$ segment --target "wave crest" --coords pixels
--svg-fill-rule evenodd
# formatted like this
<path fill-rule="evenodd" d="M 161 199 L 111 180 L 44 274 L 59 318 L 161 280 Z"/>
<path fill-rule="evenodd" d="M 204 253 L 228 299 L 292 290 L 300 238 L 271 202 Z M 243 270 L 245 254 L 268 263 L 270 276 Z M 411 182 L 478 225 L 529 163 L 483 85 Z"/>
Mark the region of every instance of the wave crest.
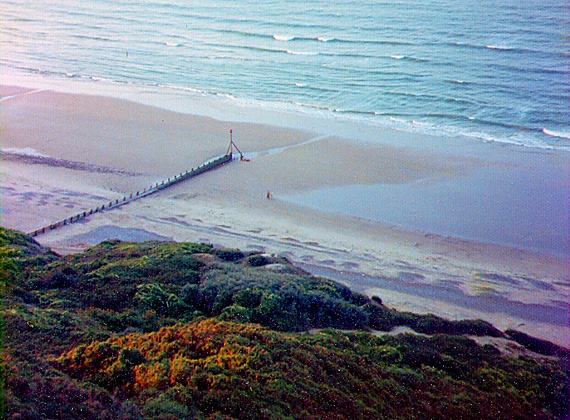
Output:
<path fill-rule="evenodd" d="M 549 136 L 554 137 L 566 139 L 570 139 L 570 132 L 561 132 L 557 131 L 549 130 L 545 128 L 542 131 L 544 134 Z"/>
<path fill-rule="evenodd" d="M 282 35 L 276 34 L 272 36 L 276 41 L 287 42 L 292 40 L 296 38 L 294 36 Z"/>
<path fill-rule="evenodd" d="M 30 147 L 26 147 L 24 148 L 2 148 L 1 150 L 2 154 L 9 154 L 23 156 L 39 157 L 44 158 L 48 158 L 49 156 L 42 154 L 36 150 Z"/>

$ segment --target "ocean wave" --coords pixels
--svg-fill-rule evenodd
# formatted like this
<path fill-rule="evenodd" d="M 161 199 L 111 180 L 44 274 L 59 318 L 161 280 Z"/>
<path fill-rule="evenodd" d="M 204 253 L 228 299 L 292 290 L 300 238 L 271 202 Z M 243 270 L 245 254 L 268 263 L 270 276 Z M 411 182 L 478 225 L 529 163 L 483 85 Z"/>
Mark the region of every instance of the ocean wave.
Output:
<path fill-rule="evenodd" d="M 567 68 L 556 69 L 550 68 L 537 68 L 533 69 L 528 69 L 528 71 L 530 71 L 534 73 L 552 75 L 552 74 L 557 75 L 565 75 L 569 74 Z"/>
<path fill-rule="evenodd" d="M 295 36 L 290 40 L 295 41 L 301 41 L 314 42 L 331 43 L 341 41 L 338 39 L 333 37 L 329 38 L 321 36 Z"/>
<path fill-rule="evenodd" d="M 508 122 L 504 122 L 495 120 L 490 120 L 471 116 L 466 119 L 482 126 L 495 127 L 500 128 L 507 129 L 512 132 L 540 133 L 542 131 L 541 129 Z"/>
<path fill-rule="evenodd" d="M 74 38 L 83 40 L 94 41 L 114 41 L 113 39 L 106 37 L 98 36 L 94 36 L 79 34 L 75 34 L 77 35 L 73 35 Z"/>
<path fill-rule="evenodd" d="M 470 82 L 460 79 L 444 79 L 445 82 L 453 84 L 464 85 L 470 84 Z"/>
<path fill-rule="evenodd" d="M 314 95 L 316 93 L 320 95 L 324 93 L 329 94 L 335 94 L 339 91 L 336 89 L 324 86 L 320 86 L 317 84 L 313 85 L 306 83 L 295 83 L 295 86 L 302 88 L 303 91 L 310 95 Z M 325 109 L 332 110 L 334 109 L 324 106 L 319 106 L 320 109 Z M 303 106 L 303 104 L 295 101 L 290 101 L 290 102 L 298 104 L 299 106 Z M 310 107 L 314 107 L 312 104 Z"/>
<path fill-rule="evenodd" d="M 243 45 L 245 46 L 232 46 L 232 47 L 240 49 L 246 49 L 244 50 L 263 52 L 276 53 L 280 53 L 289 54 L 288 50 L 286 49 L 275 48 L 256 46 Z"/>
<path fill-rule="evenodd" d="M 286 50 L 287 54 L 293 55 L 306 56 L 314 56 L 319 55 L 319 52 L 302 51 L 298 51 Z"/>
<path fill-rule="evenodd" d="M 556 69 L 547 68 L 543 68 L 537 67 L 541 63 L 534 63 L 523 66 L 519 64 L 510 62 L 509 63 L 501 62 L 494 62 L 488 65 L 491 68 L 514 73 L 519 74 L 523 76 L 528 76 L 529 74 L 542 75 L 568 75 L 568 70 L 564 68 Z"/>
<path fill-rule="evenodd" d="M 438 113 L 422 115 L 415 115 L 411 113 L 393 114 L 383 112 L 355 111 L 333 109 L 334 115 L 341 116 L 374 125 L 414 133 L 450 137 L 460 136 L 494 143 L 507 144 L 529 148 L 534 148 L 544 150 L 561 150 L 570 151 L 570 144 L 552 144 L 540 136 L 545 133 L 541 130 L 519 127 L 521 130 L 514 131 L 510 129 L 503 131 L 504 125 L 487 121 L 488 130 L 476 123 L 475 118 L 466 118 L 461 115 Z M 556 132 L 565 138 L 570 138 L 570 133 Z M 476 124 L 467 124 L 469 122 Z"/>
<path fill-rule="evenodd" d="M 292 40 L 296 38 L 294 36 L 282 35 L 275 34 L 273 37 L 276 41 L 280 41 L 285 42 Z"/>
<path fill-rule="evenodd" d="M 570 147 L 559 146 L 559 147 L 554 146 L 536 136 L 536 132 L 523 135 L 508 134 L 485 130 L 480 127 L 475 126 L 469 127 L 461 125 L 457 126 L 443 123 L 434 123 L 427 121 L 422 121 L 411 118 L 409 119 L 388 116 L 389 124 L 380 124 L 388 127 L 408 132 L 449 137 L 455 137 L 460 136 L 490 143 L 505 144 L 520 147 L 544 150 L 551 150 L 555 149 L 560 150 L 570 151 Z M 449 116 L 442 115 L 443 120 L 449 119 Z M 459 115 L 457 119 L 463 119 Z"/>
<path fill-rule="evenodd" d="M 544 128 L 544 129 L 541 130 L 544 134 L 548 136 L 560 138 L 565 139 L 570 139 L 570 132 L 567 132 L 555 131 Z"/>
<path fill-rule="evenodd" d="M 443 45 L 451 47 L 458 47 L 467 49 L 480 50 L 486 50 L 502 52 L 506 52 L 518 54 L 538 54 L 546 56 L 558 56 L 562 55 L 563 57 L 567 56 L 563 53 L 543 50 L 544 49 L 533 49 L 524 47 L 510 46 L 506 45 L 480 44 L 476 44 L 460 42 L 444 42 Z"/>
<path fill-rule="evenodd" d="M 403 55 L 402 58 L 398 58 L 401 60 L 409 61 L 413 62 L 422 63 L 430 63 L 433 61 L 429 60 L 431 59 L 412 56 Z M 400 57 L 400 55 L 396 55 L 393 57 Z"/>
<path fill-rule="evenodd" d="M 396 91 L 395 90 L 386 92 L 391 96 L 396 97 L 411 98 L 415 100 L 427 101 L 432 103 L 436 101 L 445 101 L 447 98 L 432 94 L 421 93 L 413 91 Z"/>
<path fill-rule="evenodd" d="M 295 35 L 279 33 L 274 33 L 272 34 L 260 32 L 245 31 L 237 29 L 212 28 L 213 32 L 223 33 L 231 35 L 238 35 L 246 37 L 272 39 L 281 42 L 319 42 L 323 43 L 348 44 L 377 45 L 400 46 L 407 46 L 416 45 L 416 43 L 407 41 L 399 40 L 377 39 L 356 39 L 321 36 L 323 35 L 310 36 L 297 34 Z"/>
<path fill-rule="evenodd" d="M 421 63 L 428 63 L 432 62 L 430 59 L 404 55 L 400 54 L 389 54 L 391 55 L 376 54 L 369 52 L 363 48 L 362 52 L 353 52 L 355 51 L 347 52 L 346 51 L 340 52 L 319 52 L 320 55 L 327 57 L 350 58 L 376 59 L 383 60 L 400 60 Z M 382 72 L 385 70 L 378 71 L 374 69 L 366 69 L 372 74 L 377 74 Z M 329 68 L 334 68 L 336 67 L 329 64 Z"/>
<path fill-rule="evenodd" d="M 387 40 L 361 39 L 355 39 L 332 37 L 330 38 L 319 36 L 315 37 L 296 37 L 293 39 L 297 40 L 314 41 L 327 43 L 340 44 L 348 44 L 352 45 L 357 44 L 368 45 L 373 44 L 377 45 L 400 46 L 405 46 L 414 45 L 413 43 L 402 41 Z"/>
<path fill-rule="evenodd" d="M 229 29 L 217 28 L 211 30 L 215 33 L 222 33 L 230 35 L 237 35 L 248 38 L 269 39 L 280 42 L 298 42 L 302 41 L 317 42 L 332 42 L 337 40 L 334 38 L 328 38 L 320 36 L 310 36 L 294 35 L 290 35 L 275 33 L 274 34 L 262 32 L 257 32 L 245 31 L 237 29 Z"/>
<path fill-rule="evenodd" d="M 211 28 L 211 32 L 232 35 L 239 35 L 244 37 L 257 38 L 272 38 L 275 36 L 263 33 L 259 33 L 234 29 L 216 28 Z"/>
<path fill-rule="evenodd" d="M 515 48 L 506 46 L 500 46 L 490 45 L 486 45 L 485 48 L 487 49 L 496 50 L 511 51 L 515 50 Z"/>
<path fill-rule="evenodd" d="M 9 154 L 23 156 L 39 157 L 44 158 L 49 158 L 49 156 L 45 155 L 30 147 L 27 147 L 23 148 L 2 148 L 1 150 L 2 154 Z"/>
<path fill-rule="evenodd" d="M 49 78 L 52 77 L 56 78 L 75 79 L 82 79 L 88 81 L 98 82 L 126 84 L 126 82 L 122 82 L 118 80 L 90 75 L 77 73 L 58 71 L 42 69 L 42 68 L 14 65 L 12 68 L 18 72 L 22 72 L 25 74 L 31 74 Z"/>

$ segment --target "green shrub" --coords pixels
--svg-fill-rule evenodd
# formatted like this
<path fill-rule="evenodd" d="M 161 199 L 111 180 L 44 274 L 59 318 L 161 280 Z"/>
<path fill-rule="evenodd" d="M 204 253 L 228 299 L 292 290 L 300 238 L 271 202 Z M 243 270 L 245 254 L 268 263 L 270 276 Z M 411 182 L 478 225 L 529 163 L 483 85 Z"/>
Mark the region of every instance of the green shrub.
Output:
<path fill-rule="evenodd" d="M 189 309 L 182 299 L 173 293 L 169 293 L 162 288 L 160 284 L 142 284 L 137 287 L 137 292 L 134 299 L 138 307 L 144 310 L 150 310 L 155 311 L 158 315 L 181 317 Z"/>
<path fill-rule="evenodd" d="M 375 295 L 370 298 L 379 305 L 383 305 L 382 300 L 381 298 Z"/>
<path fill-rule="evenodd" d="M 176 400 L 176 393 L 166 392 L 161 394 L 157 397 L 148 401 L 145 405 L 143 411 L 146 416 L 150 420 L 167 420 L 190 419 L 195 419 L 198 413 L 196 409 L 192 407 L 192 409 Z M 183 390 L 177 389 L 178 393 L 185 391 Z"/>
<path fill-rule="evenodd" d="M 141 332 L 147 332 L 156 330 L 162 326 L 155 311 L 149 310 L 145 311 L 130 309 L 122 312 L 118 312 L 110 310 L 104 310 L 96 308 L 92 308 L 85 313 L 91 317 L 110 332 L 121 333 L 128 329 Z"/>
<path fill-rule="evenodd" d="M 271 260 L 265 256 L 261 255 L 251 255 L 247 260 L 247 262 L 250 266 L 255 267 L 259 267 L 267 265 L 271 263 Z"/>
<path fill-rule="evenodd" d="M 555 355 L 563 357 L 570 358 L 570 351 L 545 340 L 542 340 L 528 335 L 519 331 L 508 329 L 505 333 L 507 336 L 520 344 L 529 350 L 541 354 L 551 356 Z"/>
<path fill-rule="evenodd" d="M 256 307 L 260 305 L 263 293 L 260 289 L 256 288 L 246 288 L 240 290 L 234 295 L 233 299 L 236 304 L 248 308 L 252 308 Z"/>
<path fill-rule="evenodd" d="M 224 308 L 221 313 L 220 318 L 224 320 L 231 321 L 240 322 L 245 323 L 252 322 L 253 314 L 253 310 L 250 308 L 248 308 L 235 304 Z"/>
<path fill-rule="evenodd" d="M 503 333 L 491 324 L 485 321 L 481 320 L 461 320 L 459 321 L 451 321 L 452 327 L 451 333 L 462 335 L 463 334 L 481 336 L 504 337 Z"/>
<path fill-rule="evenodd" d="M 239 250 L 223 248 L 214 248 L 211 253 L 219 258 L 224 261 L 229 262 L 236 262 L 242 260 L 246 256 L 243 252 Z"/>

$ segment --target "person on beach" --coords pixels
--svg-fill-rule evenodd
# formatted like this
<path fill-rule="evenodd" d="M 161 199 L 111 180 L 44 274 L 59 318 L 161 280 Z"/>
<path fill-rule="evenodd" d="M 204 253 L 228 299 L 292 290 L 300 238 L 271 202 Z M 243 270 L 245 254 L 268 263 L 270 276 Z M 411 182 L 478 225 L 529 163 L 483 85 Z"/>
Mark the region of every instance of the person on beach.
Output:
<path fill-rule="evenodd" d="M 267 196 L 268 201 L 269 200 L 273 198 L 273 196 L 272 192 L 268 190 L 267 193 L 266 198 Z"/>

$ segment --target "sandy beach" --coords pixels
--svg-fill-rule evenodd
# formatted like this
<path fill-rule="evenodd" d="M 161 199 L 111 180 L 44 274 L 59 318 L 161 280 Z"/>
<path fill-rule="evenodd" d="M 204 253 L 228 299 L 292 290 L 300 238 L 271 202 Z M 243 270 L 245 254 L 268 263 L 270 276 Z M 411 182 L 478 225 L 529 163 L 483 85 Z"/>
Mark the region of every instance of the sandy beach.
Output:
<path fill-rule="evenodd" d="M 416 183 L 420 185 L 469 185 L 475 172 L 514 174 L 520 180 L 527 168 L 538 168 L 554 180 L 544 187 L 550 195 L 560 194 L 556 186 L 567 182 L 570 158 L 563 152 L 535 152 L 503 146 L 468 144 L 448 148 L 431 146 L 432 140 L 414 144 L 408 133 L 404 142 L 395 141 L 396 132 L 387 133 L 386 142 L 362 142 L 346 136 L 260 124 L 228 121 L 176 112 L 113 98 L 2 86 L 2 226 L 29 232 L 131 193 L 186 170 L 227 151 L 230 131 L 249 161 L 234 161 L 220 168 L 114 210 L 106 211 L 37 237 L 38 241 L 60 253 L 76 253 L 105 239 L 194 241 L 281 254 L 313 273 L 328 276 L 370 296 L 379 295 L 387 306 L 419 313 L 432 313 L 452 319 L 482 318 L 502 329 L 513 328 L 568 347 L 570 336 L 568 324 L 569 257 L 562 255 L 459 238 L 418 229 L 405 229 L 386 223 L 308 207 L 289 201 L 290 196 L 328 188 L 375 185 L 404 186 Z M 440 210 L 444 219 L 448 211 L 444 205 Z M 265 198 L 268 190 L 273 193 L 273 200 Z M 524 199 L 524 189 L 517 190 Z"/>

